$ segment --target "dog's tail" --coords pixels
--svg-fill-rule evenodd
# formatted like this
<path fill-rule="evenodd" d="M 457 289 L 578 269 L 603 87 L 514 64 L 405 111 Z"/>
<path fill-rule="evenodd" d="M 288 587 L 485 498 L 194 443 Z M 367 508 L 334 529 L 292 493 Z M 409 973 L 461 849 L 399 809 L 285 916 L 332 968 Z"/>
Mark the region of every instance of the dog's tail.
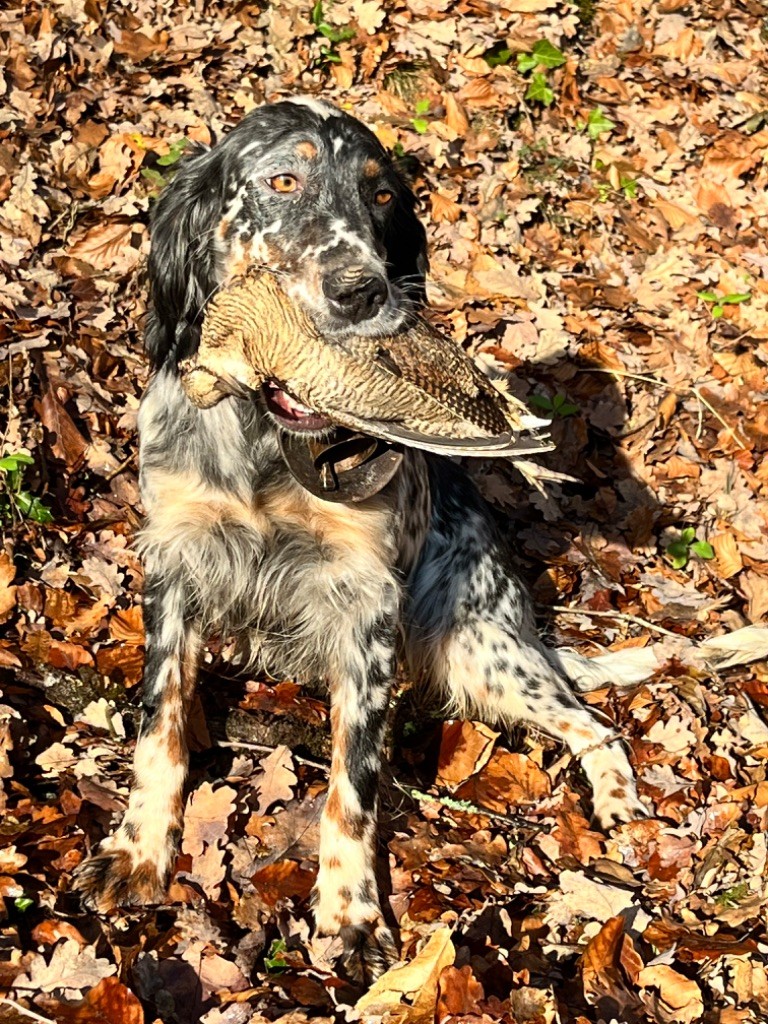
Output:
<path fill-rule="evenodd" d="M 578 691 L 587 692 L 608 685 L 624 688 L 629 688 L 650 678 L 673 658 L 699 671 L 711 672 L 768 658 L 768 625 L 750 625 L 731 632 L 696 642 L 683 637 L 666 637 L 663 641 L 641 648 L 630 648 L 589 658 L 568 649 L 557 649 L 556 658 Z"/>

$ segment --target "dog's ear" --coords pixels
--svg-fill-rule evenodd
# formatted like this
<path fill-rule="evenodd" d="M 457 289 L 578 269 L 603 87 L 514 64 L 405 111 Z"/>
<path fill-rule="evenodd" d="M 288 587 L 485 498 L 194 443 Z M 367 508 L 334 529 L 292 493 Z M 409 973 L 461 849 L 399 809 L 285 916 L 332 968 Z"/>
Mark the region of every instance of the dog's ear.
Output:
<path fill-rule="evenodd" d="M 149 261 L 151 304 L 145 335 L 145 347 L 155 367 L 190 356 L 196 351 L 199 343 L 202 311 L 206 301 L 215 291 L 218 282 L 216 262 L 215 233 L 222 216 L 222 173 L 221 162 L 216 151 L 198 147 L 182 160 L 178 172 L 162 193 L 154 209 L 151 220 L 151 247 Z"/>
<path fill-rule="evenodd" d="M 425 286 L 425 279 L 428 267 L 426 232 L 415 212 L 416 198 L 402 177 L 397 194 L 397 204 L 384 239 L 390 276 L 391 280 L 399 285 L 408 294 L 422 302 L 426 299 Z"/>

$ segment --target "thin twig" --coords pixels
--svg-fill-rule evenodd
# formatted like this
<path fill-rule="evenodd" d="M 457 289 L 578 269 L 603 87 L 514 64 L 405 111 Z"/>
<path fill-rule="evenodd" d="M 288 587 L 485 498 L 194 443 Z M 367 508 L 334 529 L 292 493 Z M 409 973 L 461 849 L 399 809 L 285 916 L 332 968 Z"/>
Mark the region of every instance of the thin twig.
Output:
<path fill-rule="evenodd" d="M 696 396 L 697 400 L 707 408 L 718 420 L 724 427 L 741 449 L 745 451 L 749 450 L 747 446 L 736 436 L 736 428 L 730 426 L 727 422 L 721 415 L 702 394 L 697 386 L 691 386 L 690 391 Z"/>
<path fill-rule="evenodd" d="M 509 824 L 519 829 L 526 829 L 536 831 L 551 832 L 551 827 L 543 823 L 533 822 L 520 815 L 509 815 L 494 811 L 467 801 L 460 801 L 447 796 L 438 796 L 426 793 L 392 778 L 392 782 L 396 788 L 420 803 L 436 802 L 451 809 L 483 815 Z M 268 745 L 237 741 L 218 741 L 216 746 L 235 749 L 240 748 L 265 753 L 272 753 L 276 748 Z M 296 761 L 328 772 L 329 765 L 292 754 Z"/>
<path fill-rule="evenodd" d="M 658 633 L 678 639 L 686 639 L 680 635 L 647 620 L 629 613 L 624 613 L 616 611 L 594 610 L 583 608 L 569 608 L 553 605 L 547 605 L 546 608 L 560 615 L 569 615 L 575 617 L 581 615 L 609 618 L 636 624 Z"/>
<path fill-rule="evenodd" d="M 586 367 L 585 372 L 601 373 L 648 383 L 679 395 L 693 395 L 700 404 L 706 407 L 709 411 L 721 424 L 743 451 L 749 451 L 748 446 L 739 439 L 736 432 L 737 428 L 730 425 L 716 409 L 702 394 L 698 385 L 672 385 L 649 376 L 622 370 L 598 367 Z M 700 435 L 701 424 L 701 414 L 697 435 L 697 439 Z"/>
<path fill-rule="evenodd" d="M 128 457 L 104 477 L 105 481 L 110 482 L 123 472 L 130 466 L 134 459 L 134 454 L 132 454 Z"/>
<path fill-rule="evenodd" d="M 52 1020 L 37 1013 L 8 998 L 0 998 L 0 1005 L 6 1005 L 11 1007 L 18 1013 L 29 1017 L 43 1024 L 56 1024 Z"/>
<path fill-rule="evenodd" d="M 405 784 L 394 778 L 392 781 L 397 788 L 410 797 L 420 803 L 435 802 L 450 809 L 472 814 L 478 814 L 507 823 L 518 829 L 549 833 L 552 827 L 547 824 L 533 821 L 520 815 L 510 815 L 493 811 L 488 808 L 477 805 L 469 801 L 459 800 L 450 797 L 430 794 Z"/>
<path fill-rule="evenodd" d="M 226 748 L 252 750 L 257 752 L 269 754 L 275 752 L 276 746 L 242 741 L 217 741 L 217 746 Z M 291 752 L 292 758 L 299 763 L 328 772 L 329 768 L 329 763 L 325 763 L 297 755 Z"/>

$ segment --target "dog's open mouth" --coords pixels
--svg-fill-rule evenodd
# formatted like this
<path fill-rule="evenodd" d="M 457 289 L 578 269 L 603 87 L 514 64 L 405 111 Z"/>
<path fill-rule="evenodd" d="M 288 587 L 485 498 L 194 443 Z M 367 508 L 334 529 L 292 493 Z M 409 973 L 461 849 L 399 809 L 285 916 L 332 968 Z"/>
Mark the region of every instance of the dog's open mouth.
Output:
<path fill-rule="evenodd" d="M 304 405 L 297 400 L 276 381 L 269 381 L 263 385 L 262 391 L 268 410 L 279 424 L 289 430 L 314 432 L 326 430 L 332 426 L 332 421 Z"/>

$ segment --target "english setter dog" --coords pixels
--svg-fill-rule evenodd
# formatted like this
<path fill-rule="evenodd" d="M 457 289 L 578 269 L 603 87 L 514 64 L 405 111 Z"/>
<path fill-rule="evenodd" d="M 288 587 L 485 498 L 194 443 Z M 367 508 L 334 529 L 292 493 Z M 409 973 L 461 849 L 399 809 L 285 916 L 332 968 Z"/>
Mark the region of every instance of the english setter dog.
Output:
<path fill-rule="evenodd" d="M 398 657 L 441 692 L 452 713 L 498 723 L 525 719 L 563 741 L 580 760 L 592 787 L 595 819 L 604 827 L 645 814 L 621 739 L 575 697 L 564 657 L 541 643 L 507 538 L 462 468 L 444 457 L 406 449 L 397 473 L 381 491 L 361 502 L 328 501 L 302 486 L 286 464 L 279 438 L 322 438 L 331 426 L 274 383 L 248 398 L 229 397 L 209 410 L 194 408 L 181 388 L 179 362 L 196 351 L 207 301 L 233 278 L 268 268 L 326 336 L 379 336 L 396 331 L 414 304 L 424 299 L 425 233 L 414 213 L 414 198 L 377 138 L 355 118 L 323 101 L 303 98 L 257 108 L 212 148 L 187 156 L 154 211 L 150 265 L 152 309 L 145 342 L 155 370 L 139 410 L 141 487 L 147 519 L 139 540 L 145 567 L 146 660 L 142 723 L 135 751 L 134 784 L 122 824 L 80 868 L 77 883 L 87 905 L 97 910 L 162 901 L 182 830 L 188 751 L 185 730 L 203 646 L 212 634 L 240 638 L 249 664 L 280 678 L 324 680 L 330 692 L 333 750 L 327 799 L 322 816 L 315 907 L 317 929 L 343 938 L 346 970 L 367 982 L 397 957 L 396 945 L 383 916 L 375 878 L 377 796 L 385 722 Z"/>

